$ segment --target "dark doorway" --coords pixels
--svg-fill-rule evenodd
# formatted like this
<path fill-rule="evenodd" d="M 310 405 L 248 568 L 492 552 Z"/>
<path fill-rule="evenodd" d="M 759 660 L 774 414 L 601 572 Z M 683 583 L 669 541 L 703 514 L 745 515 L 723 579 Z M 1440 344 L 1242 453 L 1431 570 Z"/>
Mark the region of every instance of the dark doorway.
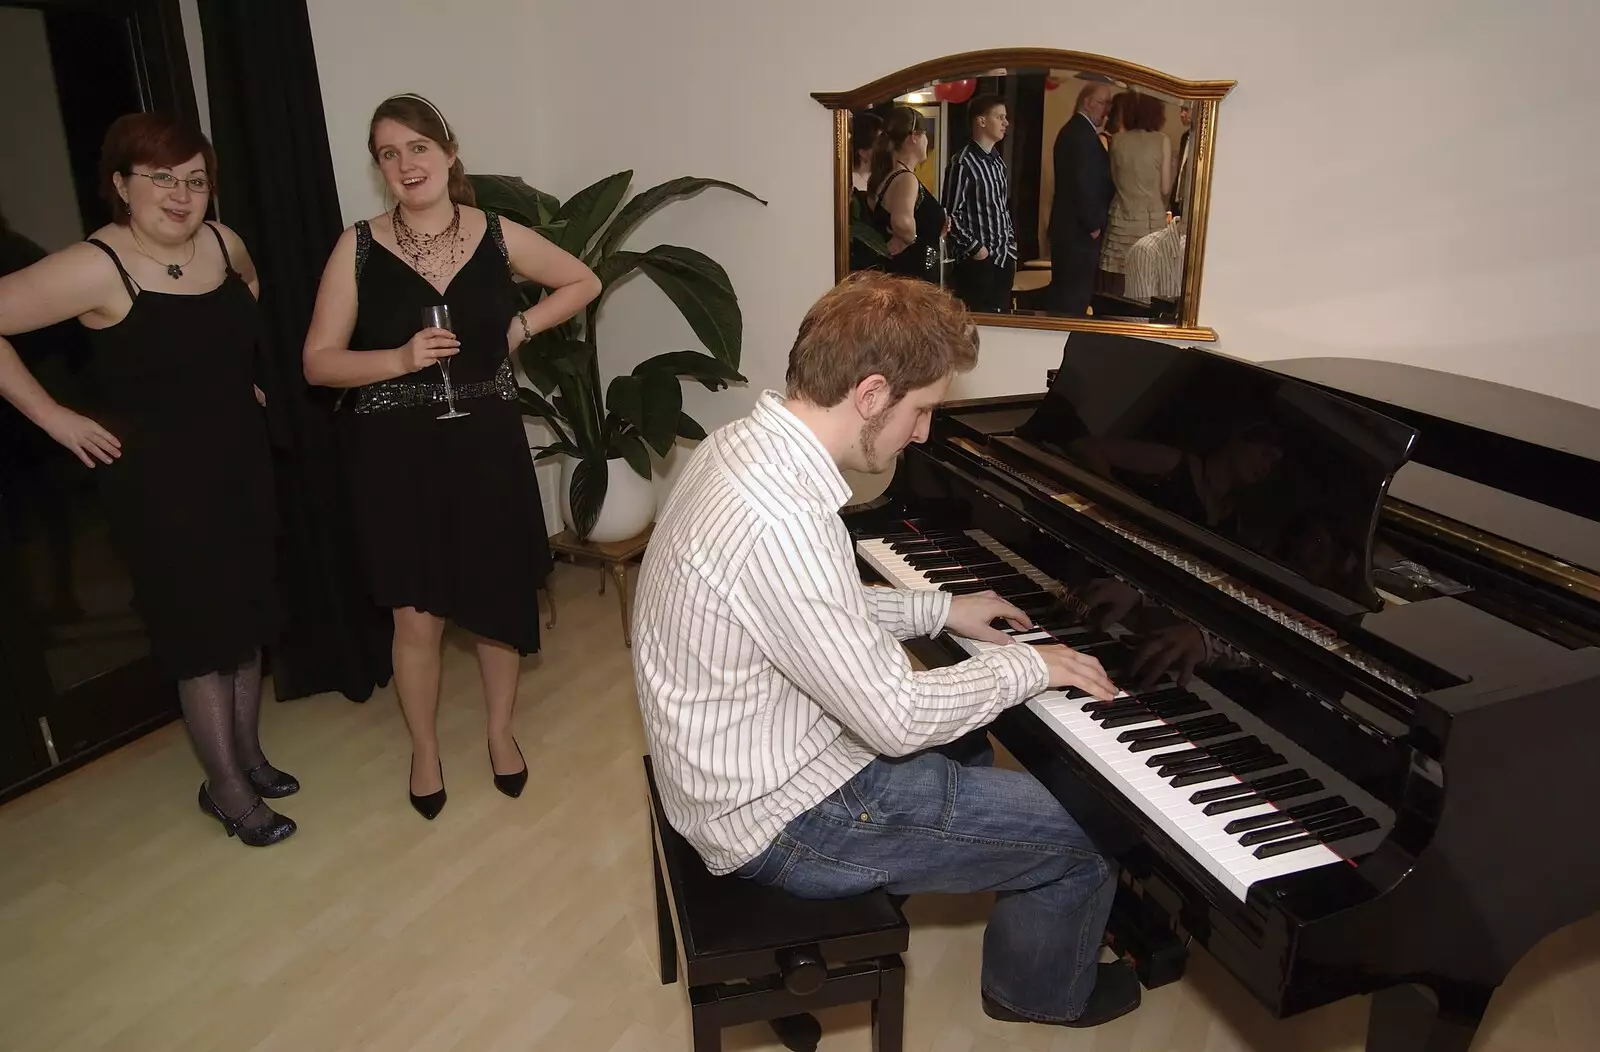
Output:
<path fill-rule="evenodd" d="M 108 534 L 94 474 L 0 399 L 0 801 L 172 720 L 178 713 L 175 689 L 157 676 L 128 579 Z M 0 0 L 0 74 L 7 90 L 31 102 L 4 116 L 7 145 L 21 161 L 10 175 L 0 174 L 0 273 L 9 273 L 92 233 L 110 219 L 97 191 L 98 150 L 108 125 L 121 114 L 156 109 L 194 120 L 196 104 L 177 0 Z M 59 402 L 75 405 L 84 344 L 79 323 L 72 321 L 11 339 L 26 364 Z"/>

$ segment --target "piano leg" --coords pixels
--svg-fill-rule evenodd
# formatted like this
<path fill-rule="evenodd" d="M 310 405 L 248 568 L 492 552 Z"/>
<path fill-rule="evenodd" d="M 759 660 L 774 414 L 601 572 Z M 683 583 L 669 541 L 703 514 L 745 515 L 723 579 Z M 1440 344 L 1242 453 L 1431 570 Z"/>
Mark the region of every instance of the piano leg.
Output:
<path fill-rule="evenodd" d="M 1366 1052 L 1468 1052 L 1494 988 L 1449 983 L 1438 989 L 1404 983 L 1373 994 L 1370 1010 Z"/>

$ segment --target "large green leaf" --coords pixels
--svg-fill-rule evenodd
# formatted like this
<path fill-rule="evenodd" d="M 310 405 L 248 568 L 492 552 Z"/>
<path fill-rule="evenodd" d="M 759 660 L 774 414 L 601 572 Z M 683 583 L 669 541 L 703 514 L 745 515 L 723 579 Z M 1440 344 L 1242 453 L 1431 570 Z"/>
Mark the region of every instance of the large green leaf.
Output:
<path fill-rule="evenodd" d="M 555 241 L 565 224 L 557 225 L 556 216 L 560 206 L 559 198 L 531 186 L 520 177 L 490 174 L 478 175 L 469 174 L 467 178 L 473 188 L 476 201 L 479 207 L 497 212 L 533 229 Z"/>
<path fill-rule="evenodd" d="M 768 203 L 746 189 L 725 181 L 698 177 L 679 177 L 660 184 L 636 195 L 624 206 L 599 240 L 591 257 L 591 265 L 618 247 L 633 227 L 653 212 L 672 200 L 688 197 L 710 187 L 723 188 L 743 195 L 764 205 Z"/>
<path fill-rule="evenodd" d="M 607 405 L 610 410 L 633 426 L 658 455 L 665 456 L 672 446 L 677 430 L 677 421 L 682 409 L 682 391 L 678 378 L 665 371 L 615 377 L 608 388 Z"/>
<path fill-rule="evenodd" d="M 724 269 L 709 257 L 693 249 L 675 246 L 659 246 L 644 255 L 638 264 L 673 301 L 698 337 L 715 358 L 734 368 L 739 366 L 742 347 L 742 311 Z"/>
<path fill-rule="evenodd" d="M 597 521 L 604 501 L 608 482 L 607 459 L 602 455 L 597 457 L 586 456 L 579 461 L 572 476 L 569 494 L 569 499 L 574 521 L 574 530 L 579 539 L 586 539 Z"/>
<path fill-rule="evenodd" d="M 742 341 L 742 313 L 728 277 L 721 265 L 696 250 L 678 246 L 662 245 L 643 253 L 617 252 L 601 261 L 595 272 L 608 290 L 634 269 L 643 270 L 676 305 L 697 336 L 717 360 L 736 369 L 740 362 Z"/>
<path fill-rule="evenodd" d="M 519 385 L 517 389 L 518 402 L 523 414 L 542 419 L 555 435 L 557 441 L 570 443 L 570 437 L 567 432 L 562 414 L 539 392 Z"/>
<path fill-rule="evenodd" d="M 642 362 L 633 369 L 634 376 L 653 371 L 665 371 L 675 376 L 699 382 L 709 390 L 714 391 L 727 387 L 730 382 L 746 380 L 736 369 L 706 354 L 696 351 L 674 351 L 657 355 Z"/>
<path fill-rule="evenodd" d="M 706 432 L 700 424 L 686 414 L 680 412 L 677 423 L 677 436 L 696 441 L 707 438 Z"/>
<path fill-rule="evenodd" d="M 614 442 L 614 446 L 623 456 L 631 468 L 642 478 L 648 481 L 652 476 L 651 465 L 648 448 L 638 433 L 630 431 L 619 436 Z"/>
<path fill-rule="evenodd" d="M 569 253 L 582 257 L 586 251 L 589 242 L 611 217 L 624 195 L 633 175 L 630 169 L 602 179 L 580 191 L 562 205 L 553 220 L 557 222 L 565 221 L 566 225 L 561 232 L 558 244 Z"/>

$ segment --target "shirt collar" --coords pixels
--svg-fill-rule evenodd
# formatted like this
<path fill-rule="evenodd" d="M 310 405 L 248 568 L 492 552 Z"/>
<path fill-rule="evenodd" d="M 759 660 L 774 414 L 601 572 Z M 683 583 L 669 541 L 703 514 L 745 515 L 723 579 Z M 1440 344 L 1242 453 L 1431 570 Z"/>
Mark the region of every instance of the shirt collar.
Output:
<path fill-rule="evenodd" d="M 843 507 L 852 495 L 852 490 L 834 460 L 813 432 L 786 407 L 783 395 L 773 389 L 761 392 L 752 414 L 753 422 L 777 436 L 795 455 L 797 463 L 807 477 L 835 507 Z"/>

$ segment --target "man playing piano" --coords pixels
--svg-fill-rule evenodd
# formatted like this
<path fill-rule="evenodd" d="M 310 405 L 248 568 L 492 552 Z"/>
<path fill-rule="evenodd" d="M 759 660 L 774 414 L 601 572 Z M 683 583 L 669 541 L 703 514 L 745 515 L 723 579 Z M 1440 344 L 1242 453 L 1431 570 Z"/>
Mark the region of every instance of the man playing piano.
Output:
<path fill-rule="evenodd" d="M 714 432 L 696 449 L 665 505 L 641 568 L 634 615 L 634 658 L 639 704 L 665 813 L 715 874 L 732 873 L 809 898 L 843 897 L 882 887 L 894 894 L 998 892 L 984 938 L 981 997 L 992 1018 L 1085 1027 L 1116 1018 L 1140 1004 L 1139 982 L 1127 964 L 1097 961 L 1116 883 L 1114 869 L 1057 800 L 1030 775 L 954 758 L 961 739 L 1042 690 L 1072 685 L 1105 700 L 1117 694 L 1097 660 L 1064 647 L 1020 644 L 992 624 L 1031 628 L 1025 613 L 995 595 L 865 587 L 840 512 L 852 494 L 843 471 L 884 472 L 908 444 L 926 440 L 930 417 L 956 374 L 976 364 L 977 334 L 958 301 L 932 284 L 865 271 L 829 291 L 808 311 L 789 355 L 786 396 L 764 392 L 750 415 Z M 954 666 L 915 670 L 898 641 L 943 632 L 1000 644 Z"/>

